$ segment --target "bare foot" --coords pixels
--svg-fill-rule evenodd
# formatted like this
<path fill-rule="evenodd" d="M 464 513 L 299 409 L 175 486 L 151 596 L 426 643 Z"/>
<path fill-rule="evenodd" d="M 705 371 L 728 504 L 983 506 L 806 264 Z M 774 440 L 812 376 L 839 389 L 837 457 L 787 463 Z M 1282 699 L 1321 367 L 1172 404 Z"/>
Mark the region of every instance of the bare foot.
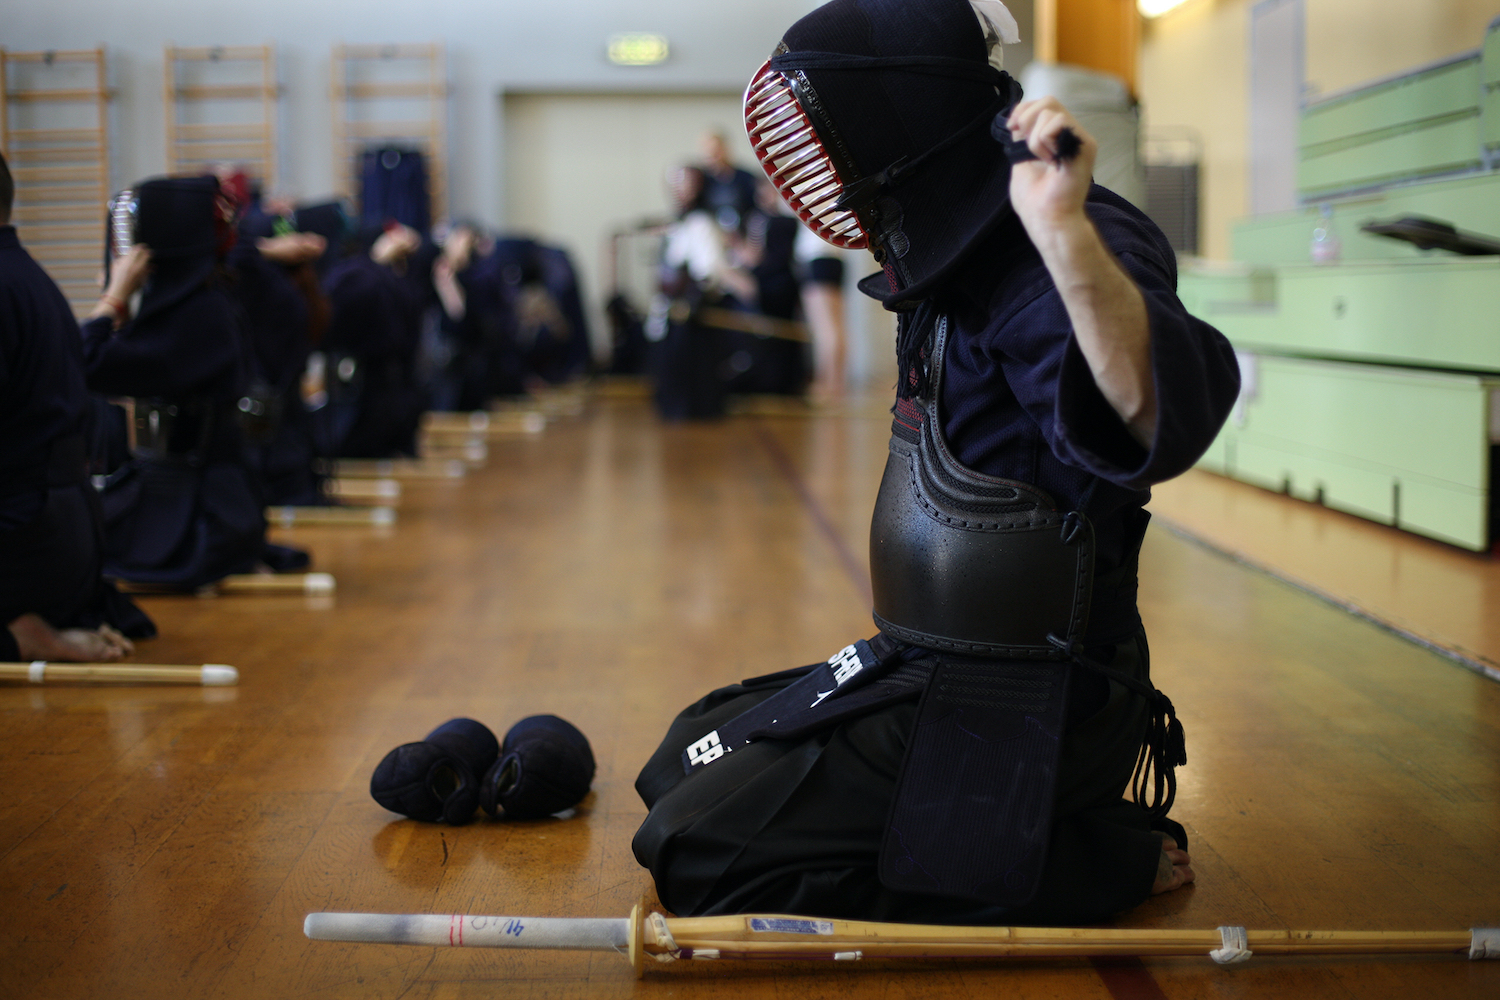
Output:
<path fill-rule="evenodd" d="M 23 659 L 62 662 L 114 662 L 134 651 L 133 643 L 109 625 L 101 625 L 98 630 L 76 629 L 57 630 L 35 613 L 25 613 L 8 624 Z"/>
<path fill-rule="evenodd" d="M 1178 888 L 1195 880 L 1196 875 L 1192 867 L 1189 855 L 1178 848 L 1175 840 L 1165 833 L 1161 833 L 1162 847 L 1157 874 L 1151 890 L 1152 895 L 1164 893 Z"/>

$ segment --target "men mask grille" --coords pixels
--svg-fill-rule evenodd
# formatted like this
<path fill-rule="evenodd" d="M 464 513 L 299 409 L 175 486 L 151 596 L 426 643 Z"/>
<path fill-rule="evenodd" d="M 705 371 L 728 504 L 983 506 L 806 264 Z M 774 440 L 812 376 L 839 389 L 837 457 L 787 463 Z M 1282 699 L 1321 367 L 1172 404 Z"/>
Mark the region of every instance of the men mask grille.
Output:
<path fill-rule="evenodd" d="M 782 73 L 772 69 L 769 60 L 755 73 L 746 91 L 744 104 L 747 133 L 752 147 L 768 178 L 798 218 L 822 239 L 840 248 L 865 249 L 869 244 L 868 235 L 854 212 L 836 207 L 845 187 L 813 124 Z"/>

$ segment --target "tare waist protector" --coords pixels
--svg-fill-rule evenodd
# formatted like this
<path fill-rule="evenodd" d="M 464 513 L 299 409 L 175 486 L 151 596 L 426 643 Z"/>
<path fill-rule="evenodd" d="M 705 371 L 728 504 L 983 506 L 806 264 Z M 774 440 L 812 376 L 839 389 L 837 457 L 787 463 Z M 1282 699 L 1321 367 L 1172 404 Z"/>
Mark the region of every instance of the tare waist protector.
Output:
<path fill-rule="evenodd" d="M 1093 528 L 1081 512 L 1062 512 L 1045 492 L 1028 484 L 983 475 L 957 462 L 941 436 L 937 405 L 941 363 L 934 364 L 934 388 L 915 429 L 898 415 L 872 521 L 870 551 L 874 618 L 881 631 L 908 643 L 966 654 L 1012 658 L 1059 658 L 1059 642 L 1082 637 L 1087 626 L 1094 560 Z M 944 338 L 941 330 L 934 348 L 940 360 Z"/>

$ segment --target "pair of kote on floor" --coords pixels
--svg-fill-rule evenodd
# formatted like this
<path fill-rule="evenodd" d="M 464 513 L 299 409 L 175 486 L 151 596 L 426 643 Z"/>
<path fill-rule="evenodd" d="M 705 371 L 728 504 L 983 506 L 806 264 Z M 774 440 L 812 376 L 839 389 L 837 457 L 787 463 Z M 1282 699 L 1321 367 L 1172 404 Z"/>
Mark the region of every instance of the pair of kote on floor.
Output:
<path fill-rule="evenodd" d="M 470 718 L 454 718 L 434 729 L 422 741 L 400 745 L 388 753 L 373 773 L 370 788 L 372 797 L 385 808 L 417 820 L 461 825 L 470 821 L 480 807 L 492 818 L 540 819 L 574 807 L 587 795 L 596 768 L 589 742 L 576 727 L 554 715 L 536 715 L 519 720 L 499 742 L 489 728 Z"/>

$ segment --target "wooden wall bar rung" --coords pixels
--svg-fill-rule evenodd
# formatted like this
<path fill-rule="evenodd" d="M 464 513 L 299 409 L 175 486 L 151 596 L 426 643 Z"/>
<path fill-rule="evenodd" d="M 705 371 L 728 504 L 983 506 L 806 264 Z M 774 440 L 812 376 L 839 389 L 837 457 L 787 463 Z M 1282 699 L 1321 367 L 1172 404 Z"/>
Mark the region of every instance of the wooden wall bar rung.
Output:
<path fill-rule="evenodd" d="M 88 265 L 76 264 L 69 265 L 53 263 L 49 267 L 49 273 L 60 288 L 75 288 L 87 295 L 87 289 L 98 289 L 97 279 L 103 274 L 102 262 Z"/>
<path fill-rule="evenodd" d="M 436 137 L 437 133 L 432 122 L 422 121 L 353 121 L 346 124 L 347 135 L 364 138 L 381 138 L 404 139 L 419 138 L 430 141 Z"/>
<path fill-rule="evenodd" d="M 165 46 L 163 95 L 166 108 L 166 158 L 168 173 L 180 173 L 222 163 L 251 170 L 266 191 L 274 190 L 276 179 L 277 104 L 281 89 L 277 81 L 274 47 L 268 44 L 263 46 L 206 46 L 180 48 Z M 253 121 L 204 121 L 196 119 L 225 117 L 228 103 L 257 113 Z M 259 82 L 246 82 L 245 76 L 259 76 Z"/>
<path fill-rule="evenodd" d="M 37 63 L 52 64 L 58 62 L 91 62 L 99 57 L 102 50 L 91 49 L 87 50 L 54 50 L 7 53 L 7 59 L 12 62 L 21 63 Z"/>
<path fill-rule="evenodd" d="M 268 46 L 210 46 L 206 47 L 177 47 L 172 50 L 176 59 L 186 61 L 209 61 L 213 62 L 230 60 L 249 61 L 258 61 L 264 57 Z"/>
<path fill-rule="evenodd" d="M 179 124 L 177 128 L 180 140 L 232 139 L 252 139 L 265 140 L 270 138 L 271 134 L 268 122 L 238 124 Z"/>
<path fill-rule="evenodd" d="M 20 128 L 10 130 L 8 140 L 16 142 L 70 142 L 99 140 L 99 129 L 92 127 L 87 128 Z"/>
<path fill-rule="evenodd" d="M 102 184 L 104 179 L 105 169 L 101 163 L 85 166 L 49 167 L 29 168 L 12 166 L 11 173 L 14 180 L 18 185 L 25 185 L 35 182 L 44 182 L 91 181 Z"/>
<path fill-rule="evenodd" d="M 82 160 L 98 160 L 102 151 L 99 143 L 87 146 L 24 148 L 12 148 L 7 150 L 7 158 L 22 163 L 72 163 Z"/>
<path fill-rule="evenodd" d="M 360 45 L 346 45 L 340 46 L 346 58 L 357 59 L 394 59 L 398 58 L 421 59 L 430 59 L 442 57 L 442 46 L 438 43 L 422 44 Z"/>
<path fill-rule="evenodd" d="M 9 52 L 0 47 L 0 144 L 12 166 L 11 173 L 17 187 L 12 219 L 30 253 L 61 287 L 76 312 L 81 314 L 97 296 L 96 276 L 101 261 L 104 213 L 109 191 L 108 78 L 104 48 L 89 50 Z M 25 127 L 13 127 L 12 105 L 27 106 Z M 80 104 L 92 113 L 92 124 L 82 124 Z M 12 66 L 25 64 L 26 71 L 11 73 Z"/>
<path fill-rule="evenodd" d="M 357 202 L 358 159 L 367 148 L 382 142 L 414 146 L 426 159 L 431 219 L 435 221 L 447 215 L 446 182 L 447 76 L 445 50 L 441 43 L 395 45 L 334 45 L 331 62 L 331 95 L 334 108 L 334 155 L 341 193 Z M 425 100 L 428 117 L 418 120 L 392 120 L 376 118 L 366 102 L 384 100 Z M 413 71 L 422 73 L 423 79 L 377 79 L 385 64 L 401 60 L 418 64 Z"/>
<path fill-rule="evenodd" d="M 97 224 L 79 225 L 55 225 L 33 230 L 24 226 L 17 226 L 24 240 L 29 243 L 48 241 L 94 241 L 101 240 L 104 229 L 105 207 L 101 205 L 98 210 Z M 94 248 L 96 252 L 102 253 L 102 244 Z"/>
<path fill-rule="evenodd" d="M 17 192 L 16 204 L 30 204 L 42 202 L 66 202 L 87 201 L 92 204 L 96 197 L 96 185 L 86 184 L 74 184 L 70 185 L 27 185 Z"/>
<path fill-rule="evenodd" d="M 194 141 L 189 142 L 178 141 L 175 156 L 177 163 L 188 162 L 240 161 L 253 160 L 269 162 L 269 151 L 265 142 Z"/>
<path fill-rule="evenodd" d="M 89 88 L 51 88 L 28 91 L 12 92 L 7 95 L 10 101 L 21 103 L 33 103 L 63 101 L 74 102 L 95 101 L 99 91 Z"/>
<path fill-rule="evenodd" d="M 49 270 L 54 267 L 63 268 L 83 263 L 94 265 L 102 265 L 102 247 L 94 244 L 56 244 L 47 247 L 47 255 L 49 259 Z M 101 244 L 104 230 L 102 225 L 95 229 L 95 237 Z M 34 241 L 27 241 L 35 251 L 37 247 Z M 18 229 L 18 233 L 25 232 Z"/>
<path fill-rule="evenodd" d="M 436 86 L 429 82 L 391 82 L 387 83 L 365 83 L 348 85 L 343 91 L 346 96 L 354 98 L 426 98 L 446 93 L 446 87 L 440 85 Z"/>
<path fill-rule="evenodd" d="M 71 303 L 80 301 L 87 302 L 97 301 L 100 291 L 99 286 L 95 283 L 78 283 L 63 281 L 57 283 L 59 288 Z M 81 312 L 77 305 L 74 305 L 75 312 Z"/>
<path fill-rule="evenodd" d="M 104 206 L 86 205 L 63 205 L 28 206 L 17 204 L 13 210 L 12 219 L 17 222 L 78 221 L 98 218 L 102 222 Z"/>
<path fill-rule="evenodd" d="M 175 95 L 181 100 L 257 100 L 268 97 L 273 98 L 278 95 L 278 88 L 255 85 L 197 85 L 179 87 L 174 90 Z"/>

